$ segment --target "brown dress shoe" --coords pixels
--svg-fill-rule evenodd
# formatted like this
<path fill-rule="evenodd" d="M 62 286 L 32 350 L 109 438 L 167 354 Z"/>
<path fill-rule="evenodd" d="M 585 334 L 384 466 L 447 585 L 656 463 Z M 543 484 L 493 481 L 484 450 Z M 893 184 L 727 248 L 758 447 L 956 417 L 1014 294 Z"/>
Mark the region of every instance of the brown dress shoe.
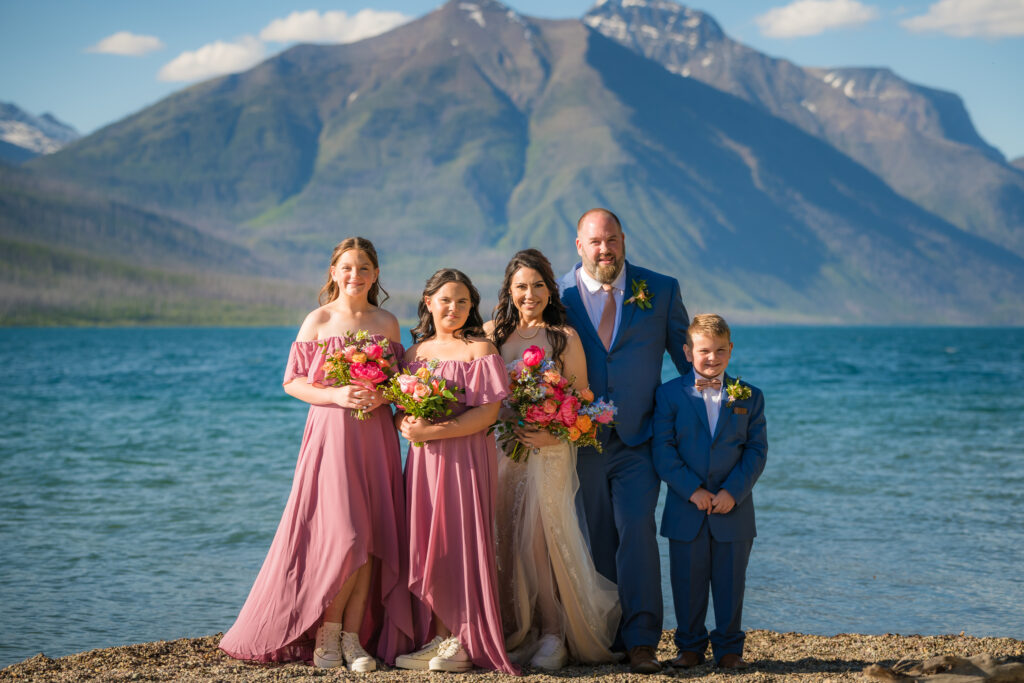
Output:
<path fill-rule="evenodd" d="M 733 653 L 728 653 L 721 657 L 717 664 L 718 668 L 727 669 L 739 670 L 749 668 L 750 665 L 742 659 L 741 655 Z"/>
<path fill-rule="evenodd" d="M 703 654 L 690 651 L 681 651 L 677 657 L 669 662 L 669 665 L 674 668 L 690 669 L 705 663 L 705 658 Z"/>
<path fill-rule="evenodd" d="M 650 646 L 638 646 L 629 650 L 629 654 L 630 668 L 633 673 L 648 674 L 657 673 L 661 671 L 661 666 L 657 659 L 655 649 Z"/>

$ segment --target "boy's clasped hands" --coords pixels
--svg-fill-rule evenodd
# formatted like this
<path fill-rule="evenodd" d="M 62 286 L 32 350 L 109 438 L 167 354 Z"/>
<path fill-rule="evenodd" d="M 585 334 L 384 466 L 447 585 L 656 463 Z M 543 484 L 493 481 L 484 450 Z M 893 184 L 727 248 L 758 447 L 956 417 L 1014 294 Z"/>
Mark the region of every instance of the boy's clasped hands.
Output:
<path fill-rule="evenodd" d="M 690 496 L 689 501 L 696 505 L 698 509 L 709 514 L 725 514 L 729 512 L 734 508 L 736 503 L 734 497 L 724 488 L 715 494 L 702 487 L 700 487 Z"/>

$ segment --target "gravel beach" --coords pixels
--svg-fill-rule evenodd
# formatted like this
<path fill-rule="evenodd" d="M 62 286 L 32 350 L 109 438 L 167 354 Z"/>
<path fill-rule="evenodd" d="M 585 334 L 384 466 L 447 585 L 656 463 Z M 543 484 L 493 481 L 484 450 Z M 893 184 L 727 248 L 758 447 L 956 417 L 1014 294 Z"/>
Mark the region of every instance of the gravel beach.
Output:
<path fill-rule="evenodd" d="M 361 680 L 372 683 L 426 680 L 501 683 L 518 680 L 551 683 L 562 679 L 593 678 L 610 683 L 678 678 L 741 683 L 786 680 L 815 682 L 851 680 L 922 680 L 911 665 L 944 655 L 950 664 L 970 657 L 1003 667 L 989 680 L 1024 681 L 1024 641 L 1008 638 L 977 638 L 963 635 L 921 636 L 841 634 L 829 637 L 756 630 L 748 631 L 744 656 L 753 666 L 743 673 L 725 673 L 707 665 L 686 671 L 673 671 L 653 676 L 632 675 L 626 666 L 570 667 L 554 673 L 538 673 L 528 670 L 522 678 L 481 671 L 464 674 L 417 673 L 390 669 L 367 674 L 353 674 L 343 670 L 319 670 L 305 664 L 261 665 L 235 661 L 216 649 L 221 634 L 199 638 L 163 641 L 96 650 L 54 659 L 40 654 L 0 670 L 0 681 L 226 681 L 231 682 Z M 985 680 L 985 675 L 964 676 L 952 671 L 932 676 L 926 680 L 957 682 Z M 671 631 L 664 632 L 659 648 L 659 659 L 666 660 L 676 655 Z M 894 668 L 910 676 L 891 672 Z"/>

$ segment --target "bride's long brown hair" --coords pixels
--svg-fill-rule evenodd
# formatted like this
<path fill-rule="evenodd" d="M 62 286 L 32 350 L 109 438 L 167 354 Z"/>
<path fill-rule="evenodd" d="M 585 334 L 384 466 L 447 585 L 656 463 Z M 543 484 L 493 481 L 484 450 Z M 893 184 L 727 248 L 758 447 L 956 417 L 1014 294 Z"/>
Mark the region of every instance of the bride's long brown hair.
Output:
<path fill-rule="evenodd" d="M 549 291 L 549 300 L 542 313 L 542 319 L 546 324 L 546 337 L 552 349 L 552 359 L 561 367 L 563 354 L 567 345 L 568 336 L 563 328 L 566 324 L 566 309 L 560 298 L 558 285 L 549 261 L 539 250 L 530 248 L 517 252 L 507 265 L 502 286 L 492 318 L 494 323 L 493 340 L 499 351 L 516 329 L 519 323 L 519 312 L 512 301 L 511 290 L 512 278 L 519 269 L 526 268 L 537 270 Z"/>
<path fill-rule="evenodd" d="M 326 282 L 321 289 L 318 297 L 320 305 L 324 305 L 337 299 L 340 295 L 340 290 L 331 273 L 331 269 L 336 266 L 339 259 L 346 252 L 353 249 L 365 253 L 378 273 L 377 278 L 369 290 L 367 298 L 369 303 L 374 306 L 378 306 L 388 299 L 389 295 L 380 284 L 379 271 L 379 260 L 375 249 L 371 241 L 362 237 L 350 237 L 339 243 L 333 250 L 329 266 L 327 270 Z M 382 292 L 384 299 L 377 300 Z"/>

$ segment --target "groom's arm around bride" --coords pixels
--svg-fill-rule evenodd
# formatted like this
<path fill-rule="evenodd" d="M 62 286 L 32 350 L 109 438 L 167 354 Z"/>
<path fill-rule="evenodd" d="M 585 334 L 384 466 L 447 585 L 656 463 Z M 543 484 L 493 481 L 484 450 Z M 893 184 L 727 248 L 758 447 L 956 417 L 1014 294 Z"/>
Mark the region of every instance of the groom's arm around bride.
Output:
<path fill-rule="evenodd" d="M 602 454 L 591 448 L 580 449 L 577 463 L 580 491 L 591 548 L 597 570 L 618 584 L 623 611 L 620 639 L 617 643 L 629 651 L 632 670 L 649 674 L 661 669 L 654 654 L 662 632 L 663 609 L 659 557 L 654 516 L 660 484 L 652 462 L 650 444 L 655 391 L 660 384 L 663 354 L 667 350 L 681 375 L 691 370 L 684 351 L 688 318 L 676 279 L 629 263 L 625 258 L 625 235 L 617 216 L 605 209 L 591 209 L 578 220 L 576 246 L 582 261 L 561 279 L 560 288 L 569 323 L 578 331 L 586 353 L 589 384 L 595 395 L 610 398 L 618 407 L 615 427 L 604 437 Z"/>

